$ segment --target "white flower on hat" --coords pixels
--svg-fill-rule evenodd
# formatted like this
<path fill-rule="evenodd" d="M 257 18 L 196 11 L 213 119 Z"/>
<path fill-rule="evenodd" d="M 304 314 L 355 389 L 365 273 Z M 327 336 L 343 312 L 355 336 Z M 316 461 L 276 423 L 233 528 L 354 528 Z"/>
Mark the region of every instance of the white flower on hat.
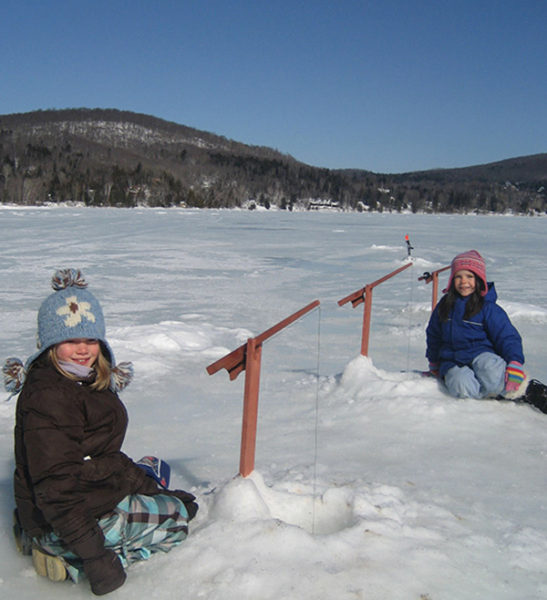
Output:
<path fill-rule="evenodd" d="M 83 318 L 85 318 L 94 323 L 95 321 L 95 316 L 90 310 L 91 306 L 89 302 L 78 302 L 77 296 L 70 296 L 65 299 L 66 304 L 55 311 L 60 316 L 66 316 L 64 322 L 67 327 L 74 327 L 81 323 Z"/>

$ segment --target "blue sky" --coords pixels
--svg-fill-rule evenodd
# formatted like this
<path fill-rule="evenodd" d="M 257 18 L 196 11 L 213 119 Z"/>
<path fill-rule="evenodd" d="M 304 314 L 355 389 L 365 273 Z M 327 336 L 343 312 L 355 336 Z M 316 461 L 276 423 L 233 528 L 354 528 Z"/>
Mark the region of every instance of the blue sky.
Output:
<path fill-rule="evenodd" d="M 312 165 L 333 168 L 358 168 L 387 173 L 478 164 L 547 151 L 547 0 L 370 0 L 306 1 L 288 0 L 172 0 L 3 0 L 0 12 L 0 114 L 52 108 L 103 107 L 145 113 L 250 144 L 269 146 Z"/>

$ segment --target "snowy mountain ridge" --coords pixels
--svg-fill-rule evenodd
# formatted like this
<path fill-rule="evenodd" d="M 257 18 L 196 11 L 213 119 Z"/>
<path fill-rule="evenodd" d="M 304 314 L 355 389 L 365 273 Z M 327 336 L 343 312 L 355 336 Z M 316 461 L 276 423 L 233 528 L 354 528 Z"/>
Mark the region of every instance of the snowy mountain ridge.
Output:
<path fill-rule="evenodd" d="M 80 121 L 61 121 L 51 124 L 31 125 L 30 130 L 31 134 L 37 138 L 58 134 L 62 135 L 84 136 L 91 140 L 99 143 L 129 147 L 136 143 L 142 144 L 184 144 L 193 145 L 199 148 L 217 149 L 227 149 L 227 145 L 213 144 L 199 137 L 176 136 L 163 131 L 124 121 L 115 122 L 96 120 L 84 120 Z"/>
<path fill-rule="evenodd" d="M 146 115 L 111 109 L 64 109 L 0 116 L 0 153 L 3 157 L 0 185 L 0 202 L 32 205 L 47 202 L 77 202 L 97 206 L 188 206 L 201 208 L 240 207 L 252 203 L 265 207 L 316 209 L 309 199 L 348 211 L 389 212 L 505 212 L 537 214 L 547 212 L 547 154 L 516 158 L 472 167 L 390 175 L 373 173 L 364 169 L 333 170 L 307 165 L 274 149 L 237 142 L 218 135 Z"/>

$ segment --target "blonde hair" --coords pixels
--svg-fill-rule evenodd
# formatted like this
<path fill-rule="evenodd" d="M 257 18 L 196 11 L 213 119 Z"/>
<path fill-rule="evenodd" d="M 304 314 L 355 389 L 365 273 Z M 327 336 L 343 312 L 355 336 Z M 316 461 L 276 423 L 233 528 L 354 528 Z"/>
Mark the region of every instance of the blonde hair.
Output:
<path fill-rule="evenodd" d="M 96 374 L 95 380 L 89 386 L 92 390 L 102 391 L 108 388 L 111 382 L 111 367 L 110 363 L 103 353 L 103 349 L 101 344 L 99 353 L 93 367 Z M 64 376 L 74 381 L 79 381 L 78 377 L 64 370 L 60 364 L 56 351 L 56 347 L 54 346 L 48 350 L 48 355 L 54 367 Z"/>

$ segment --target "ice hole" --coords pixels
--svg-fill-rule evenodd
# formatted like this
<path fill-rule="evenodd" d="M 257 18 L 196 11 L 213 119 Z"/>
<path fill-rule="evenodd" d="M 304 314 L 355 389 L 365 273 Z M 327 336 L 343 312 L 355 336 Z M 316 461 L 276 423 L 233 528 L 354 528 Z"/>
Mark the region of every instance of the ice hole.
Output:
<path fill-rule="evenodd" d="M 300 483 L 285 484 L 282 491 L 265 485 L 262 476 L 255 471 L 246 478 L 237 477 L 217 492 L 211 512 L 217 518 L 240 521 L 276 519 L 289 525 L 300 527 L 312 535 L 325 535 L 335 533 L 352 526 L 356 520 L 354 515 L 352 493 L 346 488 L 330 488 L 320 496 L 315 496 L 307 490 L 303 490 Z"/>

